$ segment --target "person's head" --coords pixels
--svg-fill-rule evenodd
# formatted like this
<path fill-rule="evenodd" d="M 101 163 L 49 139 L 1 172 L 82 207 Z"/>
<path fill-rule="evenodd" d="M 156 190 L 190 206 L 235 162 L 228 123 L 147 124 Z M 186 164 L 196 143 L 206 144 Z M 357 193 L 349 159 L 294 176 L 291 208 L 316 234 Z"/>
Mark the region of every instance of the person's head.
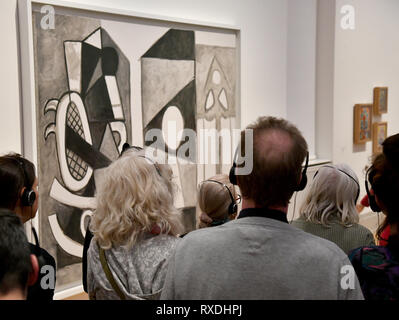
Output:
<path fill-rule="evenodd" d="M 399 203 L 397 199 L 399 187 L 399 164 L 397 161 L 399 153 L 399 142 L 398 135 L 396 135 L 386 139 L 383 144 L 383 153 L 377 155 L 373 160 L 369 173 L 369 180 L 374 194 L 377 205 L 382 209 L 386 216 L 384 223 L 377 229 L 377 237 L 381 240 L 381 233 L 387 225 L 394 225 L 398 226 L 399 222 Z"/>
<path fill-rule="evenodd" d="M 341 164 L 337 165 L 329 165 L 323 166 L 316 172 L 300 211 L 302 217 L 311 222 L 324 225 L 328 225 L 333 220 L 338 221 L 342 224 L 348 227 L 359 222 L 359 216 L 356 209 L 356 202 L 359 195 L 359 184 L 358 179 L 354 171 L 347 164 Z"/>
<path fill-rule="evenodd" d="M 90 228 L 99 244 L 103 249 L 108 249 L 112 246 L 121 246 L 130 247 L 143 235 L 152 231 L 155 227 L 160 229 L 160 233 L 176 235 L 182 232 L 181 215 L 179 210 L 174 207 L 174 199 L 176 187 L 173 181 L 172 171 L 169 165 L 156 163 L 147 158 L 144 151 L 138 152 L 132 149 L 125 151 L 121 157 L 116 160 L 104 170 L 104 174 L 97 188 L 97 207 L 91 221 Z"/>
<path fill-rule="evenodd" d="M 27 287 L 34 284 L 37 280 L 39 267 L 36 256 L 31 254 L 28 242 L 21 221 L 15 213 L 7 209 L 0 209 L 0 299 L 25 299 L 27 294 Z"/>
<path fill-rule="evenodd" d="M 307 143 L 298 129 L 286 120 L 273 117 L 260 117 L 257 121 L 247 127 L 247 129 L 251 129 L 253 133 L 253 168 L 251 173 L 247 175 L 237 175 L 237 182 L 242 194 L 243 198 L 250 199 L 254 202 L 256 207 L 287 206 L 292 195 L 300 183 L 301 179 L 302 164 L 306 157 L 307 153 Z M 244 154 L 245 150 L 245 132 L 241 131 L 241 153 Z"/>
<path fill-rule="evenodd" d="M 237 195 L 233 185 L 229 181 L 228 175 L 224 174 L 218 174 L 200 183 L 198 190 L 198 203 L 200 211 L 208 215 L 213 221 L 213 225 L 221 224 L 235 218 L 237 212 L 230 212 L 237 201 Z"/>
<path fill-rule="evenodd" d="M 6 208 L 13 211 L 25 222 L 34 217 L 38 208 L 38 200 L 39 196 L 38 191 L 38 181 L 36 177 L 34 164 L 18 154 L 11 153 L 0 157 L 0 208 Z"/>

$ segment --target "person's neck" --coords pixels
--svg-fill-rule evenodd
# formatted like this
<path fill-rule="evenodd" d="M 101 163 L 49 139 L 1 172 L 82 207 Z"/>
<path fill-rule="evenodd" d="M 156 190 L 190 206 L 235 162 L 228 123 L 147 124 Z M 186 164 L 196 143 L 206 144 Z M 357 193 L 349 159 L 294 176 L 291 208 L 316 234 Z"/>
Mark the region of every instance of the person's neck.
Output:
<path fill-rule="evenodd" d="M 17 289 L 12 289 L 7 292 L 6 294 L 2 295 L 0 295 L 0 300 L 26 300 L 26 294 L 23 290 L 19 289 L 15 288 Z"/>
<path fill-rule="evenodd" d="M 242 210 L 244 209 L 257 208 L 261 208 L 255 204 L 255 203 L 252 199 L 244 198 L 242 200 Z M 285 213 L 286 215 L 288 211 L 288 205 L 286 206 L 268 206 L 268 209 L 280 211 Z"/>

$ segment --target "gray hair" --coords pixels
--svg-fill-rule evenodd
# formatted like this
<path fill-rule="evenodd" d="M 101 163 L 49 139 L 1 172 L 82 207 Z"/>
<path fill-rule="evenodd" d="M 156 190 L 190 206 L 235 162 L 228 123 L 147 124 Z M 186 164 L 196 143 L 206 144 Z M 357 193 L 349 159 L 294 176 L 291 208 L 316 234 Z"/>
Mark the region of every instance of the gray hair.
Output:
<path fill-rule="evenodd" d="M 358 179 L 354 171 L 347 164 L 340 164 L 338 165 L 330 165 L 321 167 L 316 173 L 303 204 L 300 209 L 300 216 L 306 220 L 311 222 L 328 226 L 333 220 L 337 220 L 344 226 L 349 227 L 359 222 L 359 216 L 357 212 L 355 200 L 359 192 L 359 188 Z"/>

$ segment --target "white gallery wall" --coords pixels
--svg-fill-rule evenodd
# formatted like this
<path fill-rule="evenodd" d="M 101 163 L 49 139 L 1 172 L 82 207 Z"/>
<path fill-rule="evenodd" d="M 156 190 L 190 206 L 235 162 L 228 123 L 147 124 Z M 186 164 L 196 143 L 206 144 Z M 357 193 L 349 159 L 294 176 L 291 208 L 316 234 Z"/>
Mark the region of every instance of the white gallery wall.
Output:
<path fill-rule="evenodd" d="M 365 192 L 364 185 L 364 166 L 370 164 L 369 160 L 372 154 L 372 142 L 368 142 L 364 145 L 357 146 L 353 145 L 353 106 L 358 103 L 373 103 L 373 87 L 388 86 L 388 113 L 373 119 L 373 121 L 388 121 L 388 136 L 399 132 L 399 17 L 399 0 L 336 0 L 334 81 L 333 106 L 334 110 L 333 121 L 333 146 L 332 159 L 335 163 L 344 162 L 350 164 L 354 169 L 362 183 L 362 196 Z M 343 5 L 352 5 L 355 13 L 355 30 L 341 29 L 341 21 L 344 16 L 340 11 Z"/>

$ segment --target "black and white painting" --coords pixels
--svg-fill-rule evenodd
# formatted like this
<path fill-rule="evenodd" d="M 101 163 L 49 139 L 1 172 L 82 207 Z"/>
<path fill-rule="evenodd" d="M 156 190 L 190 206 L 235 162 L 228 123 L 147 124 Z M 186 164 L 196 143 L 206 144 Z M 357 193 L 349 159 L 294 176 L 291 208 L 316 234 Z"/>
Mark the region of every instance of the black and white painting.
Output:
<path fill-rule="evenodd" d="M 198 137 L 202 129 L 231 130 L 235 128 L 237 113 L 237 103 L 236 36 L 234 32 L 202 31 L 187 27 L 171 27 L 169 23 L 144 23 L 138 19 L 118 19 L 114 16 L 99 17 L 76 14 L 76 10 L 55 9 L 55 29 L 42 29 L 40 23 L 42 15 L 39 10 L 32 10 L 35 72 L 39 191 L 40 189 L 39 220 L 41 245 L 57 259 L 57 291 L 80 284 L 83 242 L 88 221 L 95 210 L 96 185 L 103 169 L 119 156 L 124 142 L 141 147 L 153 148 L 152 142 L 144 138 L 153 129 L 158 129 L 164 148 L 155 151 L 163 154 L 172 168 L 178 190 L 175 205 L 182 210 L 182 219 L 187 231 L 195 228 L 196 192 L 198 183 L 216 173 L 228 173 L 228 164 L 200 163 L 198 158 L 204 150 L 197 140 L 189 157 L 182 161 L 179 154 L 188 138 L 181 133 L 183 129 L 189 129 Z M 233 141 L 224 141 L 217 144 L 217 154 L 231 163 Z M 229 144 L 228 149 L 222 144 Z"/>

